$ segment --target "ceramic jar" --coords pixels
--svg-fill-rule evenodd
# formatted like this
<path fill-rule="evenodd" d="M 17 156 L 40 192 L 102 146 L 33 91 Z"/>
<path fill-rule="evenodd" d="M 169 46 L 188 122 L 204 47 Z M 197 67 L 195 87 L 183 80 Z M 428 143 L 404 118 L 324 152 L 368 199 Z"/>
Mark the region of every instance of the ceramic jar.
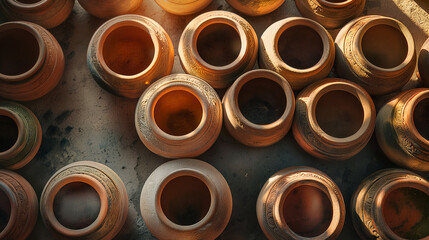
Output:
<path fill-rule="evenodd" d="M 374 130 L 376 117 L 376 111 L 372 100 L 368 93 L 358 85 L 352 82 L 341 79 L 332 78 L 319 81 L 313 84 L 301 91 L 297 98 L 296 105 L 295 119 L 292 128 L 294 136 L 299 145 L 308 153 L 320 159 L 333 160 L 342 160 L 350 158 L 354 156 L 364 148 L 370 139 Z"/>
<path fill-rule="evenodd" d="M 42 138 L 42 129 L 36 116 L 29 109 L 18 103 L 4 101 L 0 101 L 0 167 L 3 168 L 13 169 L 13 170 L 21 168 L 33 159 L 40 147 Z"/>
<path fill-rule="evenodd" d="M 61 24 L 67 19 L 71 12 L 73 8 L 75 0 L 2 0 L 0 3 L 0 13 L 3 13 L 4 16 L 11 20 L 19 20 L 32 22 L 37 24 L 43 27 L 48 29 L 53 28 Z"/>
<path fill-rule="evenodd" d="M 228 184 L 220 172 L 208 163 L 199 160 L 191 159 L 182 159 L 166 162 L 153 171 L 146 181 L 143 187 L 140 200 L 140 210 L 146 225 L 155 237 L 160 240 L 173 239 L 187 239 L 191 240 L 204 239 L 215 239 L 223 232 L 229 221 L 232 210 L 232 197 Z"/>
<path fill-rule="evenodd" d="M 295 0 L 296 5 L 300 13 L 305 17 L 310 18 L 318 22 L 326 28 L 330 29 L 337 28 L 341 27 L 351 20 L 359 16 L 363 11 L 365 7 L 366 0 Z"/>
<path fill-rule="evenodd" d="M 182 66 L 186 73 L 202 78 L 215 88 L 225 88 L 231 85 L 234 80 L 244 73 L 254 68 L 257 56 L 258 41 L 257 36 L 251 25 L 244 19 L 236 14 L 225 11 L 212 11 L 200 15 L 193 19 L 187 26 L 183 32 L 179 43 L 178 50 Z"/>
<path fill-rule="evenodd" d="M 429 235 L 427 229 L 429 193 L 429 182 L 414 173 L 400 169 L 384 169 L 373 174 L 368 177 L 359 185 L 352 198 L 351 206 L 353 223 L 357 233 L 362 239 L 389 239 L 393 240 L 412 239 L 427 239 Z"/>
<path fill-rule="evenodd" d="M 213 0 L 183 0 L 179 1 L 175 0 L 155 0 L 156 3 L 167 12 L 177 15 L 188 15 L 196 13 L 202 10 L 208 6 L 212 1 Z"/>
<path fill-rule="evenodd" d="M 238 11 L 246 15 L 253 16 L 259 16 L 268 14 L 279 8 L 285 1 L 286 0 L 253 0 L 249 1 L 239 0 L 226 0 L 230 5 Z"/>
<path fill-rule="evenodd" d="M 340 233 L 344 224 L 346 212 L 343 197 L 339 188 L 326 174 L 316 169 L 308 167 L 291 167 L 282 170 L 274 174 L 265 184 L 262 188 L 257 200 L 256 211 L 259 224 L 268 239 L 272 240 L 279 239 L 315 239 L 336 239 Z"/>
<path fill-rule="evenodd" d="M 113 170 L 102 164 L 88 161 L 80 161 L 68 165 L 57 171 L 48 181 L 43 190 L 40 200 L 40 207 L 41 215 L 46 226 L 57 234 L 59 239 L 112 239 L 122 228 L 128 215 L 128 198 L 125 186 L 121 179 Z"/>
<path fill-rule="evenodd" d="M 93 77 L 101 87 L 110 92 L 117 95 L 128 98 L 136 98 L 140 97 L 142 93 L 151 83 L 164 76 L 169 75 L 173 67 L 174 55 L 174 49 L 170 38 L 163 28 L 156 22 L 149 18 L 138 15 L 123 15 L 112 19 L 103 24 L 94 34 L 89 44 L 87 55 L 88 66 Z"/>
<path fill-rule="evenodd" d="M 416 52 L 413 38 L 406 26 L 397 20 L 387 17 L 375 15 L 370 15 L 353 20 L 341 29 L 336 38 L 336 68 L 339 75 L 344 78 L 354 81 L 363 87 L 372 95 L 380 95 L 390 93 L 400 89 L 410 80 L 414 72 L 416 64 Z"/>
<path fill-rule="evenodd" d="M 138 134 L 141 140 L 148 149 L 161 156 L 168 158 L 194 157 L 200 155 L 210 148 L 214 143 L 219 135 L 222 125 L 222 107 L 220 99 L 214 89 L 206 82 L 196 77 L 185 74 L 173 74 L 159 80 L 150 86 L 142 95 L 137 104 L 135 116 L 135 123 Z"/>
<path fill-rule="evenodd" d="M 288 132 L 292 123 L 295 107 L 295 100 L 293 92 L 288 82 L 280 75 L 272 71 L 266 70 L 254 70 L 246 73 L 237 79 L 224 95 L 223 102 L 224 121 L 227 129 L 234 138 L 245 145 L 255 147 L 261 147 L 271 145 L 282 139 Z"/>
<path fill-rule="evenodd" d="M 259 48 L 259 67 L 275 71 L 284 77 L 290 84 L 294 90 L 300 90 L 311 83 L 324 78 L 329 74 L 333 66 L 335 59 L 335 48 L 334 43 L 330 35 L 325 28 L 316 22 L 310 19 L 299 17 L 291 17 L 276 22 L 267 28 L 261 36 Z"/>
<path fill-rule="evenodd" d="M 420 51 L 418 62 L 418 71 L 421 82 L 422 80 L 422 85 L 426 87 L 429 87 L 429 38 L 427 39 L 423 45 Z"/>
<path fill-rule="evenodd" d="M 27 22 L 8 22 L 0 25 L 0 97 L 18 101 L 30 101 L 41 97 L 53 90 L 60 80 L 64 70 L 64 57 L 62 49 L 54 37 L 45 29 L 38 25 Z"/>
<path fill-rule="evenodd" d="M 142 0 L 102 0 L 104 1 L 96 0 L 78 0 L 79 4 L 89 13 L 94 16 L 100 18 L 110 18 L 130 13 L 136 10 L 141 6 Z"/>
<path fill-rule="evenodd" d="M 428 123 L 429 115 L 429 89 L 425 88 L 418 88 L 409 90 L 399 94 L 381 108 L 377 116 L 376 130 L 376 134 L 379 145 L 388 158 L 397 164 L 405 167 L 420 171 L 429 171 L 429 127 Z"/>

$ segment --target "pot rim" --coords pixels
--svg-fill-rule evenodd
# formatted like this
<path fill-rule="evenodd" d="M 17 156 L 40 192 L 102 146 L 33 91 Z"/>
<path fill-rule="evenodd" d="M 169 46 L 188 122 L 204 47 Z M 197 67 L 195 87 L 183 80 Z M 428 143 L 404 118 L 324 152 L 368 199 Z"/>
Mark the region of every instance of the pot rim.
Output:
<path fill-rule="evenodd" d="M 16 140 L 12 147 L 11 147 L 5 151 L 1 152 L 0 153 L 0 161 L 3 160 L 9 156 L 13 155 L 15 152 L 23 150 L 22 149 L 22 143 L 27 140 L 25 132 L 23 119 L 16 113 L 7 108 L 3 107 L 0 106 L 0 116 L 3 116 L 8 117 L 14 121 L 17 127 L 18 131 L 18 135 Z"/>
<path fill-rule="evenodd" d="M 38 2 L 32 3 L 25 3 L 21 2 L 18 0 L 6 0 L 10 5 L 16 8 L 18 8 L 26 10 L 33 10 L 45 8 L 49 3 L 55 1 L 53 0 L 39 0 Z"/>
<path fill-rule="evenodd" d="M 422 100 L 429 99 L 429 89 L 425 88 L 427 89 L 421 89 L 424 91 L 419 92 L 412 97 L 406 104 L 406 108 L 410 109 L 408 110 L 410 111 L 405 110 L 403 114 L 404 114 L 404 117 L 405 121 L 404 121 L 406 129 L 408 129 L 410 133 L 409 137 L 414 140 L 421 146 L 426 149 L 429 149 L 429 139 L 424 138 L 421 134 L 417 129 L 415 125 L 414 118 L 414 112 L 416 107 Z M 405 113 L 409 111 L 409 114 Z"/>
<path fill-rule="evenodd" d="M 2 239 L 9 233 L 16 223 L 17 218 L 18 218 L 17 214 L 18 214 L 16 203 L 17 200 L 15 196 L 10 188 L 5 182 L 1 181 L 0 182 L 0 190 L 3 191 L 8 198 L 10 203 L 11 210 L 8 222 L 4 229 L 0 232 L 0 239 Z"/>
<path fill-rule="evenodd" d="M 335 8 L 340 8 L 347 7 L 347 6 L 352 4 L 355 0 L 344 0 L 341 2 L 333 2 L 326 0 L 316 0 L 316 1 L 325 6 Z"/>

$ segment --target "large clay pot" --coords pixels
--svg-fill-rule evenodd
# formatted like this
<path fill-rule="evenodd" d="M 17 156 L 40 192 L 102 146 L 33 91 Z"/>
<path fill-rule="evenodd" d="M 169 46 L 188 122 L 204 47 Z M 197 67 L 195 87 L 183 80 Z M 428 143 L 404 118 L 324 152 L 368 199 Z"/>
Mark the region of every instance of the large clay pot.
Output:
<path fill-rule="evenodd" d="M 390 93 L 400 89 L 410 80 L 414 72 L 416 64 L 416 53 L 414 40 L 410 32 L 404 24 L 392 18 L 374 15 L 359 18 L 352 21 L 342 28 L 336 38 L 336 69 L 341 77 L 354 81 L 363 87 L 372 95 L 380 95 Z"/>
<path fill-rule="evenodd" d="M 179 1 L 175 0 L 155 0 L 156 3 L 167 12 L 177 15 L 188 15 L 196 13 L 202 10 L 208 6 L 212 1 L 213 0 L 183 0 Z"/>
<path fill-rule="evenodd" d="M 429 38 L 428 38 L 421 48 L 419 55 L 418 63 L 418 67 L 419 75 L 423 85 L 426 87 L 429 87 Z"/>
<path fill-rule="evenodd" d="M 262 188 L 257 201 L 256 210 L 258 221 L 267 238 L 271 240 L 280 239 L 296 240 L 305 239 L 336 239 L 340 233 L 344 224 L 346 212 L 343 197 L 339 188 L 326 174 L 316 169 L 308 167 L 291 167 L 282 170 L 271 176 Z"/>
<path fill-rule="evenodd" d="M 39 122 L 36 116 L 27 108 L 20 104 L 6 101 L 0 101 L 0 168 L 18 169 L 24 166 L 34 158 L 40 147 L 42 138 L 42 130 Z"/>
<path fill-rule="evenodd" d="M 89 13 L 94 16 L 100 18 L 110 18 L 126 14 L 131 13 L 139 8 L 143 0 L 101 0 L 103 1 L 97 0 L 78 0 L 79 4 Z"/>
<path fill-rule="evenodd" d="M 352 157 L 362 150 L 366 145 L 370 139 L 373 133 L 375 125 L 376 113 L 372 99 L 366 91 L 358 85 L 352 82 L 346 80 L 333 78 L 323 80 L 315 83 L 303 90 L 297 97 L 296 106 L 295 118 L 292 129 L 295 138 L 298 143 L 305 151 L 314 156 L 321 159 L 334 160 L 344 160 Z"/>
<path fill-rule="evenodd" d="M 354 226 L 358 235 L 363 239 L 389 239 L 393 240 L 414 239 L 427 239 L 429 235 L 427 227 L 429 195 L 429 182 L 414 173 L 400 169 L 384 169 L 373 174 L 368 177 L 361 183 L 352 197 L 351 208 L 351 213 Z"/>
<path fill-rule="evenodd" d="M 32 231 L 36 223 L 38 212 L 38 202 L 36 194 L 29 182 L 21 176 L 16 173 L 6 170 L 0 170 L 0 215 L 1 213 L 0 222 L 0 239 L 25 240 Z"/>
<path fill-rule="evenodd" d="M 191 159 L 181 159 L 167 162 L 155 169 L 146 181 L 143 187 L 140 200 L 140 210 L 146 225 L 155 237 L 161 240 L 174 239 L 187 239 L 191 240 L 204 239 L 215 239 L 223 232 L 229 221 L 232 210 L 232 197 L 228 184 L 220 172 L 209 164 L 199 160 Z"/>
<path fill-rule="evenodd" d="M 313 20 L 300 17 L 291 17 L 276 22 L 266 29 L 261 37 L 259 51 L 259 67 L 275 71 L 287 79 L 294 90 L 300 90 L 311 83 L 324 78 L 328 75 L 332 68 L 335 60 L 335 48 L 334 43 L 330 35 L 325 28 Z"/>
<path fill-rule="evenodd" d="M 68 18 L 73 8 L 75 0 L 2 0 L 0 3 L 0 13 L 3 13 L 5 17 L 11 20 L 20 20 L 32 22 L 37 24 L 43 27 L 48 29 L 53 28 L 59 25 L 65 21 Z"/>
<path fill-rule="evenodd" d="M 30 101 L 41 97 L 54 89 L 61 79 L 64 69 L 64 57 L 62 49 L 54 37 L 45 29 L 38 25 L 27 22 L 8 22 L 0 25 L 0 97 L 18 101 Z"/>
<path fill-rule="evenodd" d="M 40 209 L 41 215 L 46 226 L 57 234 L 59 239 L 101 239 L 105 240 L 112 239 L 121 229 L 125 222 L 128 212 L 128 198 L 125 185 L 116 173 L 105 165 L 99 163 L 87 161 L 80 161 L 68 165 L 57 171 L 49 180 L 45 186 L 40 199 Z"/>
<path fill-rule="evenodd" d="M 425 88 L 413 89 L 399 94 L 381 108 L 377 116 L 376 130 L 376 134 L 379 145 L 388 158 L 397 164 L 405 167 L 420 171 L 429 171 L 429 126 L 428 122 L 429 116 L 429 89 Z"/>
<path fill-rule="evenodd" d="M 135 123 L 138 134 L 141 140 L 148 149 L 161 156 L 168 158 L 194 157 L 200 155 L 210 148 L 216 140 L 220 132 L 222 125 L 222 108 L 220 99 L 214 89 L 204 81 L 196 77 L 185 74 L 175 74 L 162 78 L 149 87 L 143 94 L 139 100 L 136 108 L 135 119 Z"/>
<path fill-rule="evenodd" d="M 254 0 L 250 1 L 240 0 L 226 0 L 231 6 L 240 12 L 246 15 L 253 16 L 258 16 L 265 15 L 272 12 L 280 7 L 285 1 L 286 0 Z"/>
<path fill-rule="evenodd" d="M 365 7 L 366 0 L 295 0 L 296 5 L 301 14 L 305 17 L 310 18 L 318 22 L 326 28 L 332 29 L 341 27 L 351 20 L 359 16 L 363 11 Z"/>
<path fill-rule="evenodd" d="M 233 13 L 224 11 L 212 11 L 200 15 L 192 20 L 187 26 L 183 32 L 179 43 L 178 50 L 182 66 L 186 73 L 202 78 L 215 88 L 225 88 L 231 85 L 234 80 L 242 74 L 254 68 L 257 56 L 258 41 L 257 36 L 251 25 L 243 18 Z"/>
<path fill-rule="evenodd" d="M 295 100 L 293 92 L 288 82 L 280 75 L 274 72 L 267 70 L 254 70 L 244 74 L 233 83 L 224 96 L 223 101 L 224 119 L 226 128 L 233 137 L 240 142 L 246 145 L 254 147 L 261 147 L 270 145 L 275 143 L 282 139 L 288 132 L 292 123 L 295 107 Z"/>

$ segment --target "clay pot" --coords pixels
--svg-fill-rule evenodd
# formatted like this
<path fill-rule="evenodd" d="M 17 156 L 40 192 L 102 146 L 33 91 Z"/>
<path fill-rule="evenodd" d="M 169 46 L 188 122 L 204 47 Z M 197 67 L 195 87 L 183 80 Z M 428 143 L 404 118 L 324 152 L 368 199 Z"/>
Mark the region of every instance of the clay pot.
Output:
<path fill-rule="evenodd" d="M 112 239 L 121 229 L 125 222 L 128 212 L 128 198 L 125 186 L 122 181 L 116 173 L 105 165 L 99 163 L 87 161 L 80 161 L 68 165 L 57 171 L 48 181 L 42 193 L 40 201 L 40 207 L 41 215 L 46 226 L 57 234 L 59 239 Z"/>
<path fill-rule="evenodd" d="M 94 16 L 100 18 L 110 18 L 130 13 L 136 10 L 141 6 L 142 0 L 104 0 L 102 1 L 98 0 L 78 0 L 79 4 L 89 13 Z"/>
<path fill-rule="evenodd" d="M 171 0 L 155 0 L 156 3 L 167 12 L 177 15 L 188 15 L 196 13 L 202 10 L 208 6 L 212 1 L 213 0 L 187 0 L 183 1 Z"/>
<path fill-rule="evenodd" d="M 0 101 L 0 168 L 17 169 L 21 168 L 32 160 L 40 148 L 42 137 L 42 129 L 36 116 L 27 108 L 20 104 L 6 101 Z"/>
<path fill-rule="evenodd" d="M 429 140 L 429 127 L 428 123 L 429 115 L 429 89 L 425 88 L 413 89 L 399 94 L 381 108 L 377 116 L 376 130 L 376 134 L 379 145 L 388 158 L 397 164 L 405 167 L 420 171 L 429 171 Z"/>
<path fill-rule="evenodd" d="M 38 25 L 27 22 L 8 22 L 0 25 L 0 97 L 18 101 L 30 101 L 41 97 L 54 89 L 61 79 L 64 69 L 64 57 L 62 49 L 54 37 L 45 29 Z"/>
<path fill-rule="evenodd" d="M 131 98 L 136 98 L 140 97 L 142 93 L 151 83 L 164 76 L 169 75 L 173 67 L 174 55 L 174 49 L 170 38 L 163 28 L 156 22 L 149 18 L 138 15 L 123 15 L 112 19 L 103 24 L 95 33 L 92 38 L 89 45 L 87 55 L 88 66 L 92 75 L 99 85 L 111 93 L 124 97 Z"/>
<path fill-rule="evenodd" d="M 254 68 L 257 56 L 258 41 L 257 36 L 251 25 L 243 18 L 233 13 L 224 11 L 212 11 L 200 15 L 193 19 L 187 26 L 183 32 L 179 43 L 178 50 L 182 66 L 186 73 L 202 78 L 215 88 L 225 88 L 231 85 L 234 80 L 244 73 Z"/>
<path fill-rule="evenodd" d="M 226 0 L 230 5 L 238 11 L 246 15 L 253 16 L 258 16 L 265 15 L 272 12 L 281 6 L 285 1 L 286 0 L 254 0 L 250 1 L 238 0 Z"/>
<path fill-rule="evenodd" d="M 223 101 L 224 119 L 226 128 L 233 137 L 240 142 L 248 146 L 259 147 L 271 145 L 282 139 L 288 132 L 292 123 L 295 107 L 295 100 L 293 92 L 288 82 L 280 75 L 274 72 L 267 70 L 254 70 L 246 73 L 236 80 L 228 90 L 224 96 Z"/>
<path fill-rule="evenodd" d="M 292 129 L 295 138 L 298 143 L 305 151 L 314 156 L 321 159 L 332 160 L 344 160 L 352 157 L 362 150 L 371 138 L 375 126 L 376 112 L 372 99 L 366 91 L 355 83 L 346 80 L 331 78 L 314 83 L 302 91 L 297 97 L 296 106 L 295 118 Z"/>
<path fill-rule="evenodd" d="M 414 173 L 400 169 L 384 169 L 371 175 L 364 180 L 357 189 L 352 198 L 351 206 L 353 223 L 357 233 L 362 239 L 389 239 L 393 240 L 414 239 L 427 239 L 428 235 L 427 230 L 428 207 L 429 197 L 429 182 Z"/>
<path fill-rule="evenodd" d="M 313 20 L 299 17 L 291 17 L 276 22 L 266 29 L 261 37 L 259 51 L 259 67 L 275 71 L 287 79 L 294 90 L 299 90 L 317 80 L 323 79 L 328 75 L 332 68 L 335 60 L 335 48 L 334 43 L 329 33 L 319 24 Z"/>
<path fill-rule="evenodd" d="M 220 99 L 214 89 L 204 81 L 196 77 L 185 74 L 174 74 L 163 78 L 157 81 L 146 90 L 138 101 L 135 117 L 135 123 L 138 134 L 141 140 L 148 149 L 157 154 L 164 157 L 169 158 L 194 157 L 200 155 L 209 149 L 215 142 L 220 132 L 222 125 L 222 108 Z"/>
<path fill-rule="evenodd" d="M 59 25 L 65 21 L 69 16 L 73 8 L 75 0 L 4 0 L 0 2 L 0 13 L 3 13 L 4 16 L 11 20 L 20 20 L 32 22 L 37 24 L 43 27 L 48 29 L 53 28 Z"/>
<path fill-rule="evenodd" d="M 172 239 L 215 239 L 223 232 L 229 221 L 232 210 L 232 197 L 228 184 L 220 172 L 209 164 L 199 160 L 191 159 L 180 159 L 165 163 L 155 169 L 146 181 L 143 187 L 140 200 L 140 210 L 146 225 L 155 237 L 161 240 Z"/>
<path fill-rule="evenodd" d="M 410 32 L 404 24 L 392 18 L 374 15 L 359 18 L 352 21 L 342 28 L 336 38 L 336 69 L 341 77 L 354 81 L 363 87 L 372 95 L 380 95 L 390 93 L 403 87 L 411 78 L 414 72 L 416 64 L 416 56 L 414 40 Z"/>
<path fill-rule="evenodd" d="M 429 87 L 429 38 L 428 38 L 422 47 L 419 55 L 418 66 L 419 75 L 423 85 L 426 87 Z"/>
<path fill-rule="evenodd" d="M 366 0 L 295 0 L 296 5 L 301 14 L 305 17 L 310 18 L 318 22 L 326 28 L 332 29 L 341 27 L 351 20 L 359 16 L 363 11 L 365 7 Z"/>
<path fill-rule="evenodd" d="M 32 231 L 36 223 L 38 212 L 38 202 L 36 194 L 34 190 L 28 181 L 18 174 L 7 170 L 0 170 L 0 235 L 0 239 L 4 239 L 25 240 Z"/>
<path fill-rule="evenodd" d="M 291 167 L 282 170 L 271 176 L 262 188 L 257 201 L 256 207 L 256 211 L 259 224 L 268 239 L 272 240 L 279 239 L 336 239 L 340 233 L 344 224 L 346 212 L 343 198 L 340 190 L 336 184 L 324 173 L 316 169 L 308 167 Z"/>

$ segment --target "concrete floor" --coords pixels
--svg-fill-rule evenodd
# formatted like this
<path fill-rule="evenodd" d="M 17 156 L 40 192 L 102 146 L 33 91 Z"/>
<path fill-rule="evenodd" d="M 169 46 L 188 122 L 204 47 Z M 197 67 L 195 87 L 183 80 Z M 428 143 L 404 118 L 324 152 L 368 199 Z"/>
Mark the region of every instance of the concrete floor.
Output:
<path fill-rule="evenodd" d="M 23 104 L 32 110 L 40 120 L 44 134 L 41 148 L 34 160 L 17 172 L 22 175 L 31 183 L 39 197 L 46 182 L 55 171 L 72 162 L 86 160 L 104 163 L 115 171 L 122 179 L 126 186 L 129 197 L 129 211 L 127 223 L 115 239 L 154 239 L 142 219 L 139 208 L 139 198 L 144 182 L 154 169 L 167 160 L 152 153 L 140 142 L 134 126 L 134 113 L 137 100 L 128 100 L 114 96 L 101 89 L 92 78 L 86 64 L 86 51 L 91 36 L 104 21 L 88 15 L 76 1 L 73 12 L 66 22 L 51 31 L 61 44 L 66 57 L 66 68 L 63 79 L 56 89 L 41 99 Z M 218 140 L 210 150 L 199 157 L 216 167 L 225 177 L 229 184 L 233 195 L 234 206 L 231 221 L 219 239 L 265 239 L 256 219 L 255 206 L 257 197 L 262 186 L 269 177 L 277 171 L 290 166 L 305 165 L 315 167 L 325 172 L 339 185 L 345 199 L 348 211 L 351 195 L 362 179 L 380 169 L 394 166 L 383 154 L 373 138 L 363 151 L 351 159 L 340 162 L 328 162 L 315 159 L 304 152 L 297 144 L 290 133 L 283 140 L 272 146 L 259 149 L 245 147 L 237 142 L 223 129 Z M 418 50 L 429 35 L 429 4 L 428 0 L 367 0 L 365 14 L 379 14 L 393 17 L 403 22 L 413 32 Z M 170 35 L 177 54 L 177 46 L 182 30 L 194 16 L 180 17 L 166 13 L 152 0 L 145 0 L 137 13 L 152 18 L 161 24 Z M 286 0 L 282 7 L 269 15 L 260 17 L 245 17 L 254 27 L 259 37 L 272 22 L 287 17 L 299 15 L 293 0 Z M 37 225 L 29 239 L 54 239 L 53 235 L 46 230 L 39 215 Z M 347 220 L 339 239 L 358 239 L 347 214 Z M 214 0 L 205 11 L 220 9 L 236 12 L 223 0 Z M 173 73 L 183 72 L 176 54 Z M 331 31 L 334 38 L 337 31 Z M 427 172 L 424 177 L 429 178 Z"/>

